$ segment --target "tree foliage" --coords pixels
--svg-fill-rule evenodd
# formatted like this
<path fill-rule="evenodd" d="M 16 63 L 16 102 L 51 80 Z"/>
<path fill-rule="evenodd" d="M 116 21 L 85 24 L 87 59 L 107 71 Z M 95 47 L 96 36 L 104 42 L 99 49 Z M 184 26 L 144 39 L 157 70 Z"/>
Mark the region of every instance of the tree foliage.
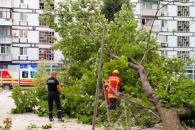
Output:
<path fill-rule="evenodd" d="M 129 1 L 127 0 L 104 0 L 104 5 L 102 9 L 102 13 L 106 15 L 105 16 L 108 20 L 109 21 L 110 21 L 114 20 L 114 14 L 121 10 L 122 4 L 126 3 L 127 2 Z"/>
<path fill-rule="evenodd" d="M 62 77 L 72 77 L 76 78 L 74 85 L 79 85 L 81 90 L 80 93 L 84 95 L 93 95 L 95 91 L 95 84 L 98 61 L 98 57 L 101 40 L 102 38 L 103 28 L 106 24 L 107 29 L 106 44 L 105 50 L 106 54 L 110 53 L 110 52 L 119 56 L 121 60 L 114 60 L 109 55 L 104 55 L 103 73 L 102 78 L 108 76 L 114 68 L 120 70 L 120 74 L 125 83 L 125 93 L 132 97 L 140 100 L 142 104 L 150 104 L 147 100 L 144 94 L 136 72 L 128 68 L 128 58 L 133 58 L 137 61 L 140 62 L 144 54 L 145 48 L 148 41 L 148 30 L 140 30 L 137 28 L 137 24 L 133 14 L 133 4 L 125 4 L 121 7 L 121 11 L 117 12 L 113 21 L 108 22 L 101 10 L 103 6 L 102 1 L 98 0 L 74 0 L 76 1 L 60 2 L 55 11 L 46 10 L 44 15 L 51 28 L 53 28 L 61 37 L 59 41 L 55 44 L 55 48 L 59 49 L 63 52 L 64 56 L 69 62 L 70 67 L 66 70 L 66 75 L 62 75 Z M 154 88 L 156 94 L 164 103 L 166 107 L 181 107 L 188 104 L 195 108 L 194 95 L 195 95 L 194 84 L 193 82 L 185 78 L 183 63 L 177 59 L 170 59 L 163 57 L 158 54 L 158 44 L 155 38 L 152 37 L 149 42 L 149 47 L 148 58 L 144 65 L 148 77 L 151 84 Z M 71 91 L 71 87 L 66 91 Z M 75 70 L 79 69 L 78 74 Z M 68 84 L 64 84 L 66 87 Z"/>

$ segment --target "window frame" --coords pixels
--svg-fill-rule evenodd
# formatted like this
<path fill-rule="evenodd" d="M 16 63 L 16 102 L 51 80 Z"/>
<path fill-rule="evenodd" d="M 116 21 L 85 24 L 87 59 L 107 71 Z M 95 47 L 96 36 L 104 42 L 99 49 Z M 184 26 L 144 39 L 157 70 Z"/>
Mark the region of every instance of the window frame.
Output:
<path fill-rule="evenodd" d="M 178 40 L 177 45 L 179 47 L 189 47 L 190 45 L 190 37 L 188 36 L 178 36 L 177 39 Z"/>
<path fill-rule="evenodd" d="M 6 54 L 4 55 L 9 54 L 11 53 L 11 45 L 1 44 L 0 45 L 0 54 Z M 2 52 L 2 50 L 3 50 L 3 51 Z"/>
<path fill-rule="evenodd" d="M 188 21 L 177 21 L 177 26 L 178 32 L 189 32 L 190 30 L 190 22 Z"/>
<path fill-rule="evenodd" d="M 54 42 L 54 32 L 46 31 L 39 31 L 39 43 L 44 44 L 53 44 Z"/>
<path fill-rule="evenodd" d="M 27 70 L 22 70 L 21 74 L 21 78 L 24 79 L 30 78 L 29 77 L 29 71 Z M 28 74 L 26 75 L 22 75 L 24 74 Z M 26 73 L 24 73 L 24 72 L 25 72 Z"/>
<path fill-rule="evenodd" d="M 20 47 L 20 55 L 27 55 L 27 47 Z"/>

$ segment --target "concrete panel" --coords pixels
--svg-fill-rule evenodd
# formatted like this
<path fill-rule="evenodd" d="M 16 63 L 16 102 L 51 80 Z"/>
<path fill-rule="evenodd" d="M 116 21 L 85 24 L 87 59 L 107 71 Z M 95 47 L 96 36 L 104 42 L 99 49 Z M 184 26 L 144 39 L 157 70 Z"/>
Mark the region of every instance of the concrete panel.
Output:
<path fill-rule="evenodd" d="M 190 12 L 189 10 L 190 16 L 191 17 L 195 17 L 195 13 L 194 13 L 195 11 L 195 7 L 190 7 Z"/>
<path fill-rule="evenodd" d="M 60 62 L 63 58 L 64 60 L 64 58 L 61 51 L 57 50 L 58 51 L 54 51 L 54 61 L 56 62 Z"/>
<path fill-rule="evenodd" d="M 31 43 L 37 43 L 38 45 L 39 41 L 39 32 L 37 31 L 28 31 L 28 42 Z"/>
<path fill-rule="evenodd" d="M 177 16 L 177 6 L 175 5 L 168 5 L 167 10 L 168 8 L 167 12 L 168 10 L 168 16 Z"/>
<path fill-rule="evenodd" d="M 190 37 L 190 47 L 195 47 L 195 37 Z"/>
<path fill-rule="evenodd" d="M 190 24 L 190 32 L 195 32 L 195 21 L 190 21 L 189 26 Z M 195 10 L 194 11 L 195 13 Z"/>
<path fill-rule="evenodd" d="M 0 0 L 0 7 L 6 7 L 10 8 L 12 5 L 12 0 Z"/>
<path fill-rule="evenodd" d="M 39 9 L 39 0 L 28 0 L 29 2 L 28 3 L 28 7 L 32 9 L 32 8 L 35 9 Z"/>
<path fill-rule="evenodd" d="M 39 14 L 27 14 L 27 19 L 29 27 L 30 26 L 39 26 Z"/>
<path fill-rule="evenodd" d="M 176 58 L 177 56 L 177 51 L 168 51 L 168 57 L 171 58 Z"/>
<path fill-rule="evenodd" d="M 177 31 L 177 21 L 167 21 L 167 25 L 168 31 L 173 32 L 174 30 Z"/>
<path fill-rule="evenodd" d="M 12 55 L 12 59 L 14 60 L 18 60 L 19 52 L 19 50 L 20 52 L 19 47 L 12 47 L 11 51 Z"/>
<path fill-rule="evenodd" d="M 28 61 L 29 60 L 39 60 L 39 48 L 27 48 Z"/>
<path fill-rule="evenodd" d="M 177 47 L 177 36 L 168 36 L 168 46 L 171 47 Z"/>

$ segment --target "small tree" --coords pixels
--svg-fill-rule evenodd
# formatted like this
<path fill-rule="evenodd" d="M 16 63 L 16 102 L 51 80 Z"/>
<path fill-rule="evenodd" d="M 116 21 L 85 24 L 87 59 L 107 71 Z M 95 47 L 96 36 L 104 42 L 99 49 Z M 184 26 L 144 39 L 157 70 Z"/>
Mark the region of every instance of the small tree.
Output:
<path fill-rule="evenodd" d="M 33 83 L 35 86 L 44 87 L 46 86 L 46 81 L 48 77 L 48 72 L 46 70 L 46 64 L 44 60 L 42 60 L 39 64 L 36 71 L 36 75 L 33 81 Z"/>

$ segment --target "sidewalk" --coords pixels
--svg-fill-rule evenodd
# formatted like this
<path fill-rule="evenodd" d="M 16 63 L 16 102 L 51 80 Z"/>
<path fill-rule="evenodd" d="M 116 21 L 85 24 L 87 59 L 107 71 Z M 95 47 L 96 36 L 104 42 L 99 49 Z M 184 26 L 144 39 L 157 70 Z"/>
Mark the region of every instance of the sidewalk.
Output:
<path fill-rule="evenodd" d="M 89 125 L 81 124 L 76 123 L 76 120 L 73 120 L 69 119 L 64 121 L 66 122 L 62 123 L 58 122 L 56 118 L 53 122 L 49 122 L 47 117 L 39 117 L 35 114 L 28 113 L 20 114 L 12 114 L 10 113 L 12 108 L 16 107 L 15 106 L 13 99 L 11 97 L 11 92 L 9 91 L 3 91 L 1 92 L 0 93 L 0 124 L 2 127 L 2 123 L 5 118 L 10 117 L 12 120 L 12 126 L 10 130 L 26 130 L 27 126 L 31 125 L 29 124 L 34 124 L 40 128 L 36 129 L 33 130 L 42 130 L 41 127 L 42 125 L 51 124 L 52 126 L 53 127 L 49 130 L 91 130 L 93 126 Z M 95 129 L 98 130 L 102 130 L 104 129 L 98 128 Z"/>

